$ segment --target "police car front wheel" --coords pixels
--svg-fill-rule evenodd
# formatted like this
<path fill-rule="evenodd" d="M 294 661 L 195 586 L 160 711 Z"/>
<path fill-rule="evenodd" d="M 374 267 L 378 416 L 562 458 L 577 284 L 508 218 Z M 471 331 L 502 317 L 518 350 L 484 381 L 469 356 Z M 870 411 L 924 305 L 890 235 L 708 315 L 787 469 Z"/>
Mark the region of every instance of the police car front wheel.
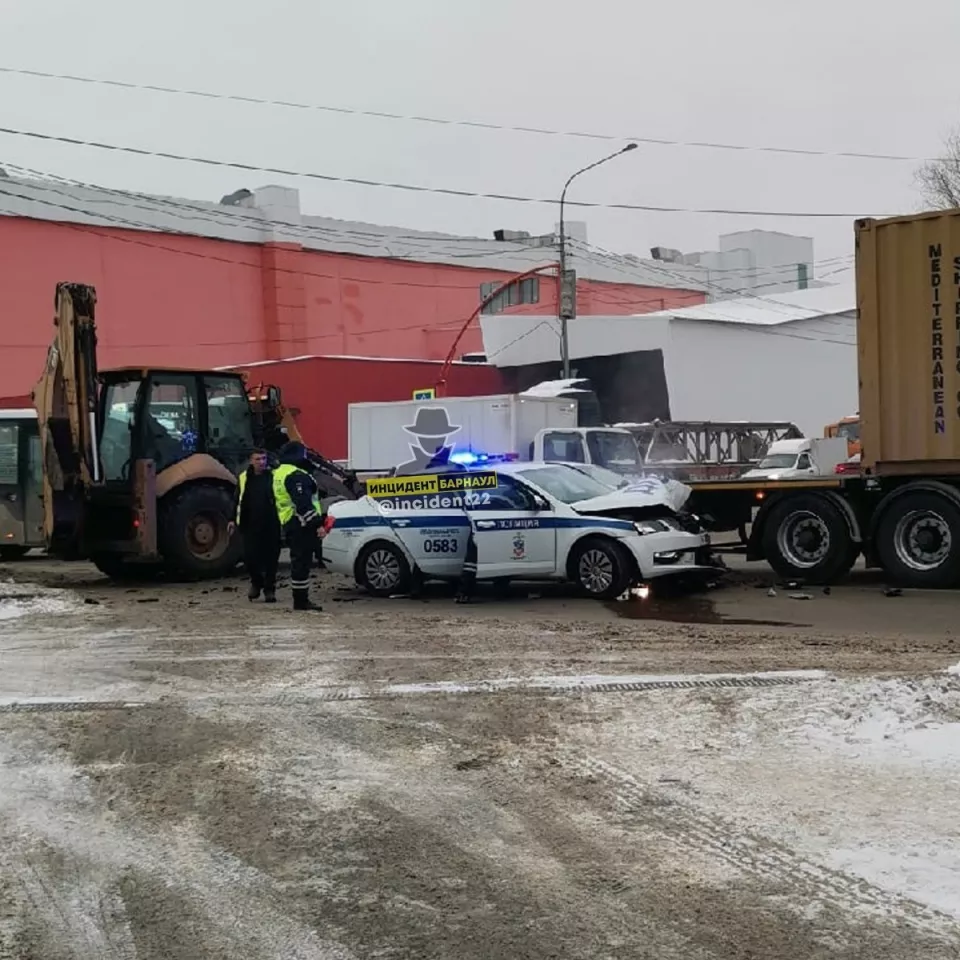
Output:
<path fill-rule="evenodd" d="M 571 577 L 588 596 L 597 599 L 612 599 L 621 595 L 629 586 L 635 574 L 635 568 L 630 555 L 625 548 L 615 541 L 603 538 L 591 538 L 578 545 L 571 559 Z"/>
<path fill-rule="evenodd" d="M 358 558 L 356 566 L 356 579 L 362 587 L 375 596 L 384 597 L 408 592 L 411 584 L 411 571 L 407 559 L 399 548 L 385 541 L 377 541 L 366 546 Z"/>

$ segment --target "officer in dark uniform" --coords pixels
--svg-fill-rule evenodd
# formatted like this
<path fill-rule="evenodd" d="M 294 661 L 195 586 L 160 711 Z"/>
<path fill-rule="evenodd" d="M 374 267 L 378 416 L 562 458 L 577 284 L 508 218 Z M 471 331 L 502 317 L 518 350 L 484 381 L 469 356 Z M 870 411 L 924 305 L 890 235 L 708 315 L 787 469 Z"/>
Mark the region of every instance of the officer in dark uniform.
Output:
<path fill-rule="evenodd" d="M 289 441 L 278 453 L 279 466 L 274 469 L 274 491 L 278 517 L 290 550 L 291 560 L 291 583 L 294 610 L 321 610 L 320 606 L 312 603 L 309 597 L 309 578 L 317 539 L 323 535 L 322 514 L 317 485 L 308 470 L 309 461 L 303 444 Z"/>
<path fill-rule="evenodd" d="M 455 602 L 459 604 L 471 603 L 474 597 L 476 588 L 478 553 L 476 539 L 476 533 L 472 519 L 468 513 L 469 529 L 465 552 L 465 556 L 455 597 Z"/>

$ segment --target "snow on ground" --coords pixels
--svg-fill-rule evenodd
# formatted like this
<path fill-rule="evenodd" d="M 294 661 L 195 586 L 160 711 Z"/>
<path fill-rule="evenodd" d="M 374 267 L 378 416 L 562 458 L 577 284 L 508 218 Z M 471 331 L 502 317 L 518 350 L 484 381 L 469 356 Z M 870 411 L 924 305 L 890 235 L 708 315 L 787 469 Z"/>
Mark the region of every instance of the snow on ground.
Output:
<path fill-rule="evenodd" d="M 79 599 L 69 591 L 52 589 L 29 584 L 17 583 L 8 580 L 0 582 L 0 622 L 14 620 L 33 614 L 57 615 L 71 612 L 79 606 Z"/>
<path fill-rule="evenodd" d="M 960 918 L 960 806 L 955 802 L 960 786 L 960 679 L 944 674 L 914 679 L 828 679 L 787 687 L 644 694 L 644 706 L 624 700 L 611 723 L 582 730 L 592 752 L 599 752 L 654 789 L 671 791 L 701 808 L 779 840 L 833 868 L 852 873 L 876 885 Z"/>

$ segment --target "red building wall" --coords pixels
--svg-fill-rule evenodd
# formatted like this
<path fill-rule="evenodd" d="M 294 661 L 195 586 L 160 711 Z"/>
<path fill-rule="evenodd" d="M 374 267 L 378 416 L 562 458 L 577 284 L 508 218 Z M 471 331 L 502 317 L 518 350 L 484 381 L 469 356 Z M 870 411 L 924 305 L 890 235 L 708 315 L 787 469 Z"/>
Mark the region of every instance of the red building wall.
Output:
<path fill-rule="evenodd" d="M 103 368 L 130 364 L 208 367 L 310 354 L 350 354 L 366 356 L 443 359 L 462 324 L 478 304 L 480 283 L 510 279 L 505 272 L 309 251 L 294 245 L 257 245 L 182 236 L 5 217 L 0 217 L 0 275 L 4 305 L 0 315 L 0 395 L 28 394 L 38 377 L 51 336 L 55 283 L 68 279 L 97 286 L 100 361 Z M 629 314 L 703 302 L 702 293 L 585 281 L 577 287 L 580 314 Z M 545 276 L 540 283 L 540 303 L 514 308 L 511 312 L 556 313 L 556 281 Z M 483 350 L 477 323 L 458 345 L 458 354 Z"/>
<path fill-rule="evenodd" d="M 410 400 L 414 390 L 432 387 L 436 384 L 443 364 L 437 361 L 394 361 L 349 357 L 305 357 L 297 359 L 238 366 L 234 368 L 247 375 L 249 385 L 266 384 L 280 387 L 285 405 L 297 411 L 294 418 L 307 443 L 331 459 L 346 459 L 348 451 L 347 434 L 347 408 L 350 403 L 401 400 Z M 506 392 L 500 373 L 495 367 L 484 364 L 454 363 L 449 369 L 445 396 L 479 396 Z"/>

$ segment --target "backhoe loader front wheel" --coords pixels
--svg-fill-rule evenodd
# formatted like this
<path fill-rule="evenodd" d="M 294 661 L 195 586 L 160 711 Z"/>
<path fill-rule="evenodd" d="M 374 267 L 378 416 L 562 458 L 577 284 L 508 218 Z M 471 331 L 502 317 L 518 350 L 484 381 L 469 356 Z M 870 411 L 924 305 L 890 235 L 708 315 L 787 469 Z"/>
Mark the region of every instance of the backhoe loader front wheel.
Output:
<path fill-rule="evenodd" d="M 158 534 L 159 546 L 166 568 L 172 575 L 189 579 L 206 579 L 227 575 L 237 567 L 242 553 L 242 544 L 239 535 L 230 536 L 228 525 L 233 518 L 234 507 L 232 494 L 223 487 L 210 484 L 192 484 L 170 492 L 161 501 L 158 519 Z"/>

